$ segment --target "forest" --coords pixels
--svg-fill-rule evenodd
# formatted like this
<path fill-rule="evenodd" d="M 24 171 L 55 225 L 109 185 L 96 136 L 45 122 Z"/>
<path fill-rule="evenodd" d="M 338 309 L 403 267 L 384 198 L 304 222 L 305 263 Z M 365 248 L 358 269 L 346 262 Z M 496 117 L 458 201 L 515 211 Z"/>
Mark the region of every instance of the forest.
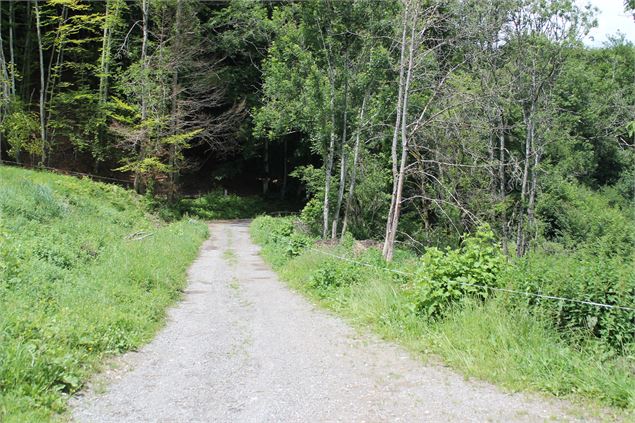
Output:
<path fill-rule="evenodd" d="M 486 222 L 495 230 L 507 254 L 522 256 L 537 242 L 592 236 L 564 217 L 572 204 L 588 196 L 627 213 L 633 193 L 634 87 L 633 44 L 617 36 L 598 49 L 586 47 L 580 40 L 593 25 L 594 11 L 566 1 L 422 2 L 336 2 L 322 1 L 292 2 L 102 1 L 56 0 L 3 3 L 1 24 L 2 122 L 1 158 L 5 161 L 91 173 L 131 183 L 137 191 L 174 201 L 181 195 L 218 188 L 306 202 L 302 217 L 323 237 L 337 238 L 349 230 L 357 239 L 385 239 L 384 256 L 389 260 L 396 241 L 412 246 L 456 244 L 461 235 Z"/>
<path fill-rule="evenodd" d="M 230 208 L 229 217 L 252 217 L 264 211 L 297 212 L 295 219 L 257 218 L 255 232 L 279 269 L 311 245 L 338 245 L 352 255 L 353 245 L 375 246 L 376 256 L 364 257 L 384 267 L 402 266 L 417 275 L 404 283 L 408 305 L 418 317 L 443 323 L 466 298 L 481 304 L 495 294 L 490 288 L 555 297 L 516 296 L 500 308 L 526 310 L 567 345 L 605 363 L 623 383 L 615 392 L 600 384 L 589 389 L 606 404 L 634 407 L 635 327 L 635 45 L 619 33 L 595 48 L 582 42 L 595 23 L 597 10 L 570 0 L 349 0 L 239 0 L 217 1 L 189 0 L 33 0 L 0 2 L 0 164 L 74 172 L 135 189 L 161 217 L 174 221 L 184 216 L 227 217 L 213 207 Z M 322 300 L 353 280 L 354 269 L 330 265 L 309 277 Z M 565 388 L 537 386 L 558 395 L 578 390 L 573 382 Z M 624 1 L 623 10 L 635 18 L 635 2 Z M 7 270 L 0 262 L 0 288 Z"/>

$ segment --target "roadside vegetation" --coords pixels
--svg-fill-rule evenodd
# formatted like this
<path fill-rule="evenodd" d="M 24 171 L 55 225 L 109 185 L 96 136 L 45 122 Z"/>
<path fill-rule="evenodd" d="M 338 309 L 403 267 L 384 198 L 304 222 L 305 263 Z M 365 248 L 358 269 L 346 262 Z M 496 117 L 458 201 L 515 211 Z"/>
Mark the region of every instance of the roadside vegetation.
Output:
<path fill-rule="evenodd" d="M 378 248 L 367 248 L 347 235 L 339 244 L 325 244 L 302 230 L 306 225 L 291 218 L 258 217 L 251 225 L 252 238 L 263 247 L 263 255 L 286 282 L 322 305 L 341 314 L 356 325 L 371 328 L 385 338 L 397 341 L 415 353 L 439 355 L 445 363 L 469 376 L 494 382 L 512 390 L 528 390 L 620 408 L 631 414 L 635 408 L 635 345 L 633 341 L 633 312 L 514 295 L 473 286 L 495 287 L 595 301 L 634 307 L 632 261 L 596 256 L 591 261 L 585 253 L 572 253 L 564 257 L 545 252 L 507 261 L 489 229 L 485 227 L 465 238 L 457 249 L 428 248 L 420 258 L 411 251 L 397 250 L 392 263 L 386 263 Z M 373 266 L 359 265 L 332 255 Z"/>
<path fill-rule="evenodd" d="M 169 221 L 181 219 L 185 217 L 193 217 L 203 220 L 219 220 L 255 218 L 260 215 L 269 213 L 278 214 L 292 213 L 296 205 L 286 201 L 267 199 L 259 195 L 242 196 L 218 190 L 214 190 L 206 194 L 196 197 L 185 197 L 172 202 L 150 196 L 146 198 L 151 210 L 155 212 L 162 218 Z"/>
<path fill-rule="evenodd" d="M 94 173 L 131 184 L 143 200 L 117 188 L 35 173 L 24 182 L 10 169 L 2 182 L 2 301 L 20 305 L 48 324 L 31 329 L 11 307 L 0 318 L 8 328 L 0 336 L 20 340 L 2 344 L 12 359 L 36 365 L 38 356 L 67 357 L 78 366 L 43 363 L 42 372 L 53 376 L 36 380 L 12 371 L 22 365 L 2 360 L 3 409 L 32 398 L 37 410 L 56 410 L 57 393 L 74 391 L 79 370 L 66 374 L 57 368 L 82 369 L 73 351 L 83 351 L 83 337 L 69 339 L 64 325 L 108 338 L 105 333 L 133 334 L 140 323 L 127 317 L 99 320 L 99 331 L 65 317 L 63 286 L 89 286 L 95 272 L 112 272 L 114 285 L 99 285 L 88 301 L 122 301 L 134 316 L 146 306 L 160 314 L 165 302 L 139 298 L 154 293 L 156 280 L 145 263 L 157 259 L 156 272 L 170 264 L 169 282 L 155 291 L 172 293 L 200 238 L 199 225 L 178 221 L 187 215 L 208 219 L 241 218 L 284 209 L 270 199 L 302 204 L 300 231 L 287 220 L 258 219 L 253 231 L 271 261 L 292 284 L 345 314 L 419 350 L 434 351 L 461 370 L 515 388 L 537 389 L 561 396 L 581 396 L 633 410 L 635 319 L 635 206 L 635 45 L 619 32 L 591 45 L 589 36 L 600 10 L 572 0 L 405 0 L 307 1 L 58 0 L 0 3 L 0 161 Z M 372 276 L 369 270 L 319 256 L 307 244 L 410 273 Z M 139 285 L 131 298 L 119 293 L 127 271 Z M 568 298 L 574 302 L 505 293 L 501 289 Z M 140 275 L 107 260 L 139 261 Z M 29 336 L 74 347 L 41 348 Z M 262 193 L 264 199 L 224 195 L 224 191 Z M 183 193 L 213 189 L 221 189 L 196 199 L 182 198 Z M 624 1 L 623 13 L 635 14 L 634 1 Z M 91 350 L 109 351 L 117 349 L 105 341 Z M 141 244 L 157 258 L 134 253 Z M 85 291 L 69 288 L 68 301 Z M 159 315 L 149 313 L 151 327 Z"/>
<path fill-rule="evenodd" d="M 178 299 L 185 282 L 185 272 L 207 232 L 206 226 L 194 220 L 184 220 L 168 224 L 147 213 L 143 198 L 119 187 L 65 176 L 5 167 L 0 167 L 0 422 L 27 422 L 45 421 L 64 411 L 67 396 L 78 390 L 106 356 L 136 349 L 148 341 L 162 324 L 167 306 Z"/>

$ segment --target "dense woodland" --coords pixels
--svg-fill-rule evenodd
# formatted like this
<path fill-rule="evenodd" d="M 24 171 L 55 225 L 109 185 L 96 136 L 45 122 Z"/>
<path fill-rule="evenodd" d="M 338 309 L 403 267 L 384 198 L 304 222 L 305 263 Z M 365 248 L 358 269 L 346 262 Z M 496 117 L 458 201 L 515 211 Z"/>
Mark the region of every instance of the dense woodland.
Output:
<path fill-rule="evenodd" d="M 281 197 L 306 197 L 305 218 L 324 237 L 337 237 L 349 230 L 357 238 L 385 239 L 384 256 L 390 259 L 395 241 L 454 245 L 461 234 L 487 222 L 496 229 L 507 252 L 522 256 L 538 237 L 557 238 L 566 224 L 554 204 L 560 196 L 585 197 L 601 191 L 613 205 L 627 207 L 632 197 L 635 84 L 635 51 L 631 43 L 617 36 L 600 48 L 586 48 L 580 40 L 593 25 L 593 9 L 576 7 L 571 1 L 416 2 L 404 1 L 209 2 L 166 0 L 85 2 L 77 0 L 2 2 L 0 63 L 2 78 L 2 159 L 105 175 L 133 181 L 136 190 L 175 199 L 188 181 L 199 189 L 233 184 Z"/>
<path fill-rule="evenodd" d="M 635 304 L 635 45 L 618 34 L 597 48 L 582 42 L 595 23 L 595 10 L 569 0 L 311 0 L 301 1 L 105 0 L 0 1 L 0 160 L 7 165 L 53 168 L 111 178 L 144 195 L 150 207 L 169 217 L 184 212 L 206 218 L 237 215 L 218 213 L 219 204 L 228 209 L 298 210 L 299 220 L 259 218 L 254 224 L 255 237 L 275 264 L 308 290 L 358 318 L 374 319 L 382 332 L 407 341 L 441 333 L 431 350 L 451 341 L 445 359 L 479 345 L 492 351 L 455 359 L 458 367 L 490 355 L 496 364 L 501 351 L 508 352 L 510 386 L 544 390 L 559 395 L 575 393 L 634 410 Z M 45 185 L 69 187 L 59 199 L 49 186 L 19 182 L 22 172 L 2 166 L 8 179 L 0 192 L 0 296 L 32 309 L 61 276 L 55 276 L 91 261 L 84 245 L 124 242 L 94 228 L 71 233 L 98 239 L 65 247 L 65 236 L 42 237 L 40 225 L 63 222 L 64 211 L 71 203 L 78 223 L 92 191 L 107 199 L 108 188 L 44 176 L 33 177 Z M 410 279 L 375 275 L 347 263 L 321 262 L 310 251 L 320 246 L 383 266 L 394 266 L 417 275 Z M 488 288 L 572 299 L 568 302 L 526 295 L 489 303 L 494 291 Z M 56 374 L 41 384 L 66 392 L 80 389 Z M 22 310 L 4 333 L 23 339 Z M 124 350 L 135 342 L 119 347 L 120 338 L 112 334 L 102 351 Z M 135 199 L 112 187 L 139 220 Z M 376 248 L 355 257 L 352 239 Z M 20 383 L 0 372 L 0 388 Z M 497 381 L 502 372 L 495 370 L 475 375 Z M 447 307 L 468 298 L 470 306 L 459 311 Z M 32 284 L 33 303 L 19 292 Z M 625 1 L 625 13 L 635 14 L 635 2 Z M 82 201 L 74 200 L 73 189 L 81 189 Z M 228 194 L 252 195 L 245 201 Z M 83 344 L 69 349 L 84 354 Z M 20 367 L 6 365 L 6 375 Z M 123 236 L 129 225 L 112 233 Z M 41 369 L 51 369 L 45 356 Z M 508 333 L 494 336 L 503 325 Z"/>

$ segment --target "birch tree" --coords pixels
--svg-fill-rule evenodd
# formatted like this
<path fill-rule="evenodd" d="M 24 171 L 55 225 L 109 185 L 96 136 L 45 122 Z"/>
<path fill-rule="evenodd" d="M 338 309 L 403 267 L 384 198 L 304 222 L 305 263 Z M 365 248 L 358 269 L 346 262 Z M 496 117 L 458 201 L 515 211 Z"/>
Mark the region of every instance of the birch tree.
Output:
<path fill-rule="evenodd" d="M 392 260 L 403 200 L 403 194 L 408 168 L 408 163 L 413 138 L 420 138 L 422 133 L 429 130 L 428 126 L 454 105 L 451 100 L 441 107 L 438 107 L 439 98 L 444 94 L 448 80 L 461 65 L 461 60 L 456 61 L 452 56 L 453 46 L 460 38 L 462 29 L 456 23 L 452 4 L 433 3 L 422 7 L 416 2 L 406 2 L 404 6 L 401 33 L 401 49 L 399 65 L 399 90 L 391 151 L 393 182 L 390 208 L 387 218 L 383 249 L 383 255 L 386 260 Z M 415 95 L 415 101 L 411 104 L 411 95 Z"/>
<path fill-rule="evenodd" d="M 46 108 L 45 103 L 45 96 L 46 88 L 45 83 L 44 50 L 41 31 L 41 20 L 40 15 L 41 11 L 38 0 L 34 0 L 34 8 L 36 20 L 36 27 L 38 46 L 39 68 L 40 79 L 39 96 L 39 111 L 40 131 L 40 135 L 43 147 L 41 159 L 41 163 L 44 164 L 46 160 L 47 150 L 46 126 L 45 117 L 45 112 Z"/>

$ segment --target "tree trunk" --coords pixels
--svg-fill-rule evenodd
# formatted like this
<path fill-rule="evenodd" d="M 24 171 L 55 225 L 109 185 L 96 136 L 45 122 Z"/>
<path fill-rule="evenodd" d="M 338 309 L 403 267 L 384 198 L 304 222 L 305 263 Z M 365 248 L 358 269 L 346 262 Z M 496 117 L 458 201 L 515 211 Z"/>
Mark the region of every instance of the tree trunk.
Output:
<path fill-rule="evenodd" d="M 329 224 L 329 199 L 330 193 L 331 177 L 334 159 L 335 137 L 336 139 L 335 126 L 336 121 L 335 116 L 335 84 L 333 70 L 329 67 L 330 99 L 330 112 L 331 116 L 330 139 L 328 149 L 325 156 L 326 157 L 325 170 L 325 187 L 323 209 L 323 230 L 322 237 L 326 240 L 328 234 Z"/>
<path fill-rule="evenodd" d="M 53 110 L 50 106 L 53 102 L 54 90 L 56 81 L 61 75 L 57 73 L 61 68 L 63 61 L 63 55 L 65 43 L 61 42 L 59 43 L 59 47 L 55 47 L 56 42 L 51 53 L 46 79 L 45 88 L 45 93 L 48 93 L 48 100 L 45 99 L 45 104 L 49 104 L 49 108 L 45 122 L 50 122 Z M 57 38 L 61 37 L 62 24 L 68 18 L 68 8 L 63 5 L 62 12 L 62 16 L 57 31 Z M 54 128 L 53 131 L 47 134 L 48 138 L 51 139 L 55 137 Z M 55 68 L 53 68 L 53 62 L 55 62 Z M 55 69 L 55 74 L 53 71 Z"/>
<path fill-rule="evenodd" d="M 31 31 L 27 29 L 25 39 L 25 44 L 23 57 L 22 72 L 23 77 L 22 80 L 22 90 L 21 97 L 25 100 L 29 98 L 29 90 L 31 78 L 32 71 L 31 66 L 32 62 L 30 54 L 31 52 Z M 32 7 L 26 7 L 26 12 L 27 14 L 25 27 L 30 29 L 32 25 L 33 19 Z"/>
<path fill-rule="evenodd" d="M 99 99 L 100 105 L 106 102 L 108 91 L 108 77 L 110 57 L 111 33 L 111 19 L 112 21 L 111 12 L 111 0 L 106 0 L 106 6 L 102 42 L 102 48 L 100 62 Z"/>
<path fill-rule="evenodd" d="M 141 119 L 144 123 L 147 118 L 147 89 L 146 85 L 147 71 L 147 53 L 149 13 L 149 0 L 142 0 L 142 40 L 141 61 L 142 67 L 141 90 Z M 143 160 L 144 148 L 142 144 L 145 142 L 145 139 L 136 140 L 135 150 L 138 160 Z M 137 193 L 142 193 L 143 188 L 140 173 L 137 169 L 134 176 L 134 188 Z M 142 137 L 145 138 L 147 134 Z"/>
<path fill-rule="evenodd" d="M 529 196 L 527 210 L 527 234 L 533 233 L 531 235 L 532 239 L 535 234 L 533 234 L 535 228 L 535 200 L 537 188 L 538 181 L 538 166 L 540 162 L 540 151 L 534 147 L 533 149 L 534 159 L 532 169 L 531 182 L 529 190 Z M 527 239 L 525 243 L 527 249 L 530 239 Z"/>
<path fill-rule="evenodd" d="M 4 120 L 7 110 L 9 104 L 10 92 L 9 76 L 4 52 L 4 48 L 2 36 L 2 10 L 0 6 L 0 65 L 2 81 L 0 88 L 0 123 Z M 2 133 L 0 130 L 0 165 L 2 162 Z"/>
<path fill-rule="evenodd" d="M 403 17 L 403 26 L 400 53 L 399 83 L 395 125 L 393 133 L 391 148 L 392 173 L 393 177 L 393 183 L 390 206 L 387 221 L 385 233 L 385 241 L 389 238 L 391 228 L 391 224 L 394 214 L 394 203 L 393 199 L 395 198 L 398 181 L 398 163 L 397 150 L 403 103 L 403 94 L 405 79 L 405 59 L 407 32 L 408 10 L 408 5 L 406 5 Z M 383 255 L 386 256 L 388 244 L 384 241 L 383 251 Z"/>
<path fill-rule="evenodd" d="M 14 2 L 9 2 L 9 40 L 10 62 L 11 93 L 11 97 L 16 95 L 15 73 L 16 69 L 15 63 L 14 48 L 14 37 L 15 39 L 14 31 L 15 19 L 14 6 Z"/>
<path fill-rule="evenodd" d="M 35 11 L 39 58 L 40 80 L 39 111 L 40 113 L 40 133 L 42 144 L 42 153 L 41 162 L 43 165 L 46 161 L 48 150 L 46 135 L 45 116 L 45 89 L 44 66 L 43 49 L 40 25 L 40 10 L 38 0 L 35 0 L 34 5 Z"/>
<path fill-rule="evenodd" d="M 334 157 L 335 135 L 334 129 L 331 129 L 330 140 L 327 154 L 326 158 L 325 173 L 325 188 L 323 208 L 323 238 L 327 237 L 329 225 L 329 202 L 331 179 Z M 335 121 L 334 117 L 332 120 Z"/>
<path fill-rule="evenodd" d="M 385 261 L 392 261 L 394 253 L 394 245 L 399 221 L 401 206 L 406 164 L 409 150 L 407 131 L 407 115 L 408 109 L 409 91 L 414 64 L 415 31 L 416 13 L 415 15 L 411 30 L 409 50 L 408 53 L 408 62 L 405 85 L 403 93 L 403 98 L 401 124 L 401 130 L 402 148 L 397 182 L 397 186 L 392 199 L 392 219 L 388 221 L 387 227 L 389 228 L 384 244 L 383 253 Z"/>
<path fill-rule="evenodd" d="M 179 130 L 179 116 L 178 95 L 179 61 L 178 53 L 181 47 L 181 38 L 182 34 L 180 29 L 182 0 L 177 0 L 176 7 L 175 28 L 176 26 L 175 42 L 173 48 L 177 56 L 174 60 L 174 66 L 172 78 L 172 121 L 173 125 L 171 134 L 176 135 Z M 169 176 L 170 180 L 169 195 L 170 201 L 174 201 L 176 193 L 176 188 L 178 181 L 178 168 L 179 164 L 177 162 L 178 158 L 179 148 L 176 144 L 171 144 L 169 154 L 170 154 L 169 161 L 170 171 Z"/>
<path fill-rule="evenodd" d="M 264 155 L 263 159 L 264 163 L 264 169 L 265 175 L 263 179 L 263 195 L 268 195 L 270 176 L 269 151 L 269 146 L 270 140 L 266 137 L 264 147 Z"/>
<path fill-rule="evenodd" d="M 520 211 L 518 219 L 517 237 L 516 244 L 516 256 L 521 257 L 525 254 L 526 237 L 525 222 L 524 217 L 527 207 L 527 194 L 530 169 L 530 164 L 533 146 L 534 130 L 534 125 L 533 121 L 534 117 L 534 104 L 532 104 L 530 110 L 524 113 L 524 120 L 526 125 L 527 131 L 525 142 L 525 154 L 521 190 L 520 207 Z"/>
<path fill-rule="evenodd" d="M 363 99 L 360 114 L 358 126 L 356 134 L 353 157 L 353 164 L 351 172 L 351 178 L 344 215 L 341 232 L 341 237 L 343 237 L 347 229 L 349 214 L 350 213 L 354 196 L 356 181 L 356 175 L 359 157 L 361 131 L 363 127 L 363 122 L 367 98 L 366 95 Z"/>
<path fill-rule="evenodd" d="M 4 112 L 9 102 L 10 94 L 10 81 L 9 72 L 4 52 L 4 47 L 2 35 L 2 18 L 1 7 L 0 9 L 0 71 L 2 80 L 0 85 L 1 89 L 0 95 L 1 99 L 0 108 L 0 117 L 4 116 Z"/>
<path fill-rule="evenodd" d="M 343 130 L 341 143 L 340 172 L 340 176 L 337 205 L 334 211 L 334 219 L 332 225 L 332 229 L 331 238 L 334 239 L 337 237 L 337 231 L 339 220 L 345 189 L 347 166 L 346 148 L 347 128 L 347 113 L 348 91 L 348 79 L 346 79 L 345 84 L 344 110 L 343 115 Z"/>
<path fill-rule="evenodd" d="M 505 136 L 503 120 L 501 118 L 500 123 L 501 127 L 498 135 L 499 139 L 499 178 L 499 202 L 504 203 L 506 196 L 506 187 L 505 164 Z M 507 215 L 505 205 L 502 203 L 501 212 L 502 243 L 502 247 L 505 255 L 508 255 L 508 246 Z"/>

